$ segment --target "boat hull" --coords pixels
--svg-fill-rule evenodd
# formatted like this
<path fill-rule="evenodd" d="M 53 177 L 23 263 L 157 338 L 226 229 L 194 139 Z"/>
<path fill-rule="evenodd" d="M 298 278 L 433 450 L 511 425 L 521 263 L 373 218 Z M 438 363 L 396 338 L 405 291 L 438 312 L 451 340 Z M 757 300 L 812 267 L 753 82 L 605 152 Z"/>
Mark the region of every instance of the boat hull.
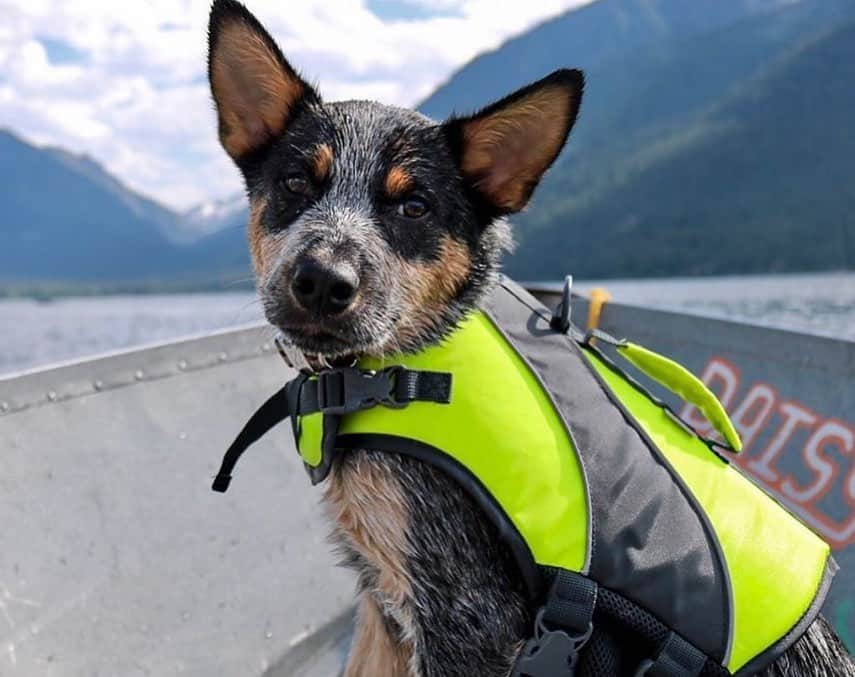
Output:
<path fill-rule="evenodd" d="M 354 582 L 331 555 L 317 490 L 310 486 L 285 425 L 257 444 L 226 497 L 209 489 L 225 445 L 264 398 L 293 375 L 272 348 L 269 328 L 252 327 L 0 379 L 0 516 L 0 674 L 90 675 L 97 674 L 337 676 L 347 649 L 351 625 Z M 855 629 L 855 403 L 855 343 L 682 314 L 610 304 L 603 310 L 600 328 L 671 356 L 704 376 L 742 427 L 746 450 L 733 461 L 832 542 L 841 568 L 824 611 L 852 649 Z M 685 417 L 703 426 L 703 421 L 664 391 L 656 392 Z M 572 318 L 583 327 L 589 310 L 586 299 L 573 299 Z M 552 306 L 559 300 L 550 289 L 537 292 Z"/>

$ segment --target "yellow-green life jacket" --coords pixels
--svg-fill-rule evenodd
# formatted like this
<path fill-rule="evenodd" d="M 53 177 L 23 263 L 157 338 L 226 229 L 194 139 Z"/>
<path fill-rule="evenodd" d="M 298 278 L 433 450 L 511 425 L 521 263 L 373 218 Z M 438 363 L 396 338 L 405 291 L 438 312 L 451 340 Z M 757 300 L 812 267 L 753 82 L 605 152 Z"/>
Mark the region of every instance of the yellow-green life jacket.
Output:
<path fill-rule="evenodd" d="M 334 454 L 359 447 L 415 456 L 449 473 L 481 505 L 507 543 L 534 598 L 543 598 L 545 581 L 563 571 L 592 582 L 591 606 L 615 600 L 667 629 L 669 639 L 650 675 L 755 674 L 790 647 L 816 617 L 836 567 L 827 544 L 716 452 L 711 443 L 694 432 L 587 341 L 555 328 L 551 313 L 519 286 L 505 279 L 480 308 L 439 345 L 383 362 L 365 359 L 357 365 L 364 374 L 422 373 L 451 375 L 442 396 L 411 397 L 397 404 L 391 400 L 344 413 L 333 406 L 293 418 L 299 451 L 315 483 L 324 480 Z M 740 441 L 721 405 L 701 382 L 673 362 L 632 344 L 620 343 L 617 350 L 651 376 L 698 406 L 722 433 L 726 444 L 738 451 Z M 305 390 L 318 400 L 318 375 L 304 375 L 300 393 L 290 390 L 290 410 L 297 411 Z M 551 670 L 522 668 L 514 674 L 543 676 Z"/>

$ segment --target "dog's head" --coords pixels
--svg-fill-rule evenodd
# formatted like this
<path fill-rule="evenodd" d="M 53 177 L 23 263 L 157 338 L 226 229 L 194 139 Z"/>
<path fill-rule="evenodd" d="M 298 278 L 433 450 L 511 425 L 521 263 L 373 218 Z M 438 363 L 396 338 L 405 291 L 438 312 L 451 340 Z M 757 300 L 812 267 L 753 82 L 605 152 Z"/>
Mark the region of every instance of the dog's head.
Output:
<path fill-rule="evenodd" d="M 559 153 L 576 118 L 584 84 L 580 71 L 561 70 L 471 115 L 437 123 L 413 111 L 364 101 L 324 103 L 316 90 L 299 76 L 261 25 L 238 1 L 214 0 L 209 26 L 209 77 L 218 115 L 220 142 L 244 175 L 250 203 L 249 243 L 266 317 L 301 351 L 331 359 L 363 354 L 380 355 L 417 349 L 441 338 L 475 305 L 496 279 L 500 257 L 510 241 L 505 216 L 524 208 L 541 177 Z"/>

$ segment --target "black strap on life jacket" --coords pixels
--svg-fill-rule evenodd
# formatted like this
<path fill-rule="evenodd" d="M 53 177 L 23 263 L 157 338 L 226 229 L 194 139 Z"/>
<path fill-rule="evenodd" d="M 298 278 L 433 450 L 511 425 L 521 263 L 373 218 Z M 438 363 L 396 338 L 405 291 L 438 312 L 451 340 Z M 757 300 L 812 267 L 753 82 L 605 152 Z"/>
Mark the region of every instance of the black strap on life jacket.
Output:
<path fill-rule="evenodd" d="M 533 637 L 525 644 L 517 659 L 511 677 L 572 677 L 575 673 L 581 651 L 592 635 L 593 629 L 593 620 L 598 588 L 596 583 L 583 575 L 560 569 L 556 574 L 544 604 L 537 612 Z"/>
<path fill-rule="evenodd" d="M 543 604 L 536 612 L 533 633 L 518 655 L 511 677 L 599 677 L 604 674 L 632 675 L 636 677 L 726 677 L 731 673 L 678 634 L 670 630 L 648 612 L 620 594 L 602 587 L 585 575 L 569 571 L 547 567 L 543 573 L 553 579 Z"/>
<path fill-rule="evenodd" d="M 671 632 L 660 648 L 656 658 L 646 660 L 640 665 L 635 677 L 698 677 L 704 668 L 707 661 L 706 655 L 675 632 Z"/>
<path fill-rule="evenodd" d="M 354 367 L 334 368 L 314 374 L 302 372 L 272 396 L 251 416 L 225 454 L 220 468 L 213 482 L 212 489 L 221 493 L 228 490 L 233 469 L 244 451 L 279 423 L 291 416 L 296 444 L 300 441 L 300 416 L 323 412 L 325 429 L 336 430 L 340 416 L 379 405 L 400 409 L 415 401 L 450 403 L 452 376 L 448 373 L 413 370 L 400 366 L 394 366 L 379 371 L 358 369 Z"/>

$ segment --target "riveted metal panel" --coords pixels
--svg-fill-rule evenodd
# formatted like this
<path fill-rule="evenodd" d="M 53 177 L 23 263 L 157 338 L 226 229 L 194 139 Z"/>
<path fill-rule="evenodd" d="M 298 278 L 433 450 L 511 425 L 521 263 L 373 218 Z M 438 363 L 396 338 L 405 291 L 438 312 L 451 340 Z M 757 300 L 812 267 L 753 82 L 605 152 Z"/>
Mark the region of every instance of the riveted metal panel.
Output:
<path fill-rule="evenodd" d="M 255 407 L 292 375 L 267 341 L 271 331 L 257 328 L 117 355 L 0 380 L 0 468 L 0 675 L 105 675 L 259 675 L 275 669 L 294 650 L 304 665 L 319 650 L 327 656 L 327 672 L 318 667 L 311 675 L 337 675 L 347 640 L 339 641 L 335 659 L 314 636 L 352 606 L 352 577 L 335 567 L 326 538 L 328 528 L 318 508 L 320 492 L 312 490 L 285 425 L 255 447 L 227 496 L 209 489 L 223 450 Z"/>

